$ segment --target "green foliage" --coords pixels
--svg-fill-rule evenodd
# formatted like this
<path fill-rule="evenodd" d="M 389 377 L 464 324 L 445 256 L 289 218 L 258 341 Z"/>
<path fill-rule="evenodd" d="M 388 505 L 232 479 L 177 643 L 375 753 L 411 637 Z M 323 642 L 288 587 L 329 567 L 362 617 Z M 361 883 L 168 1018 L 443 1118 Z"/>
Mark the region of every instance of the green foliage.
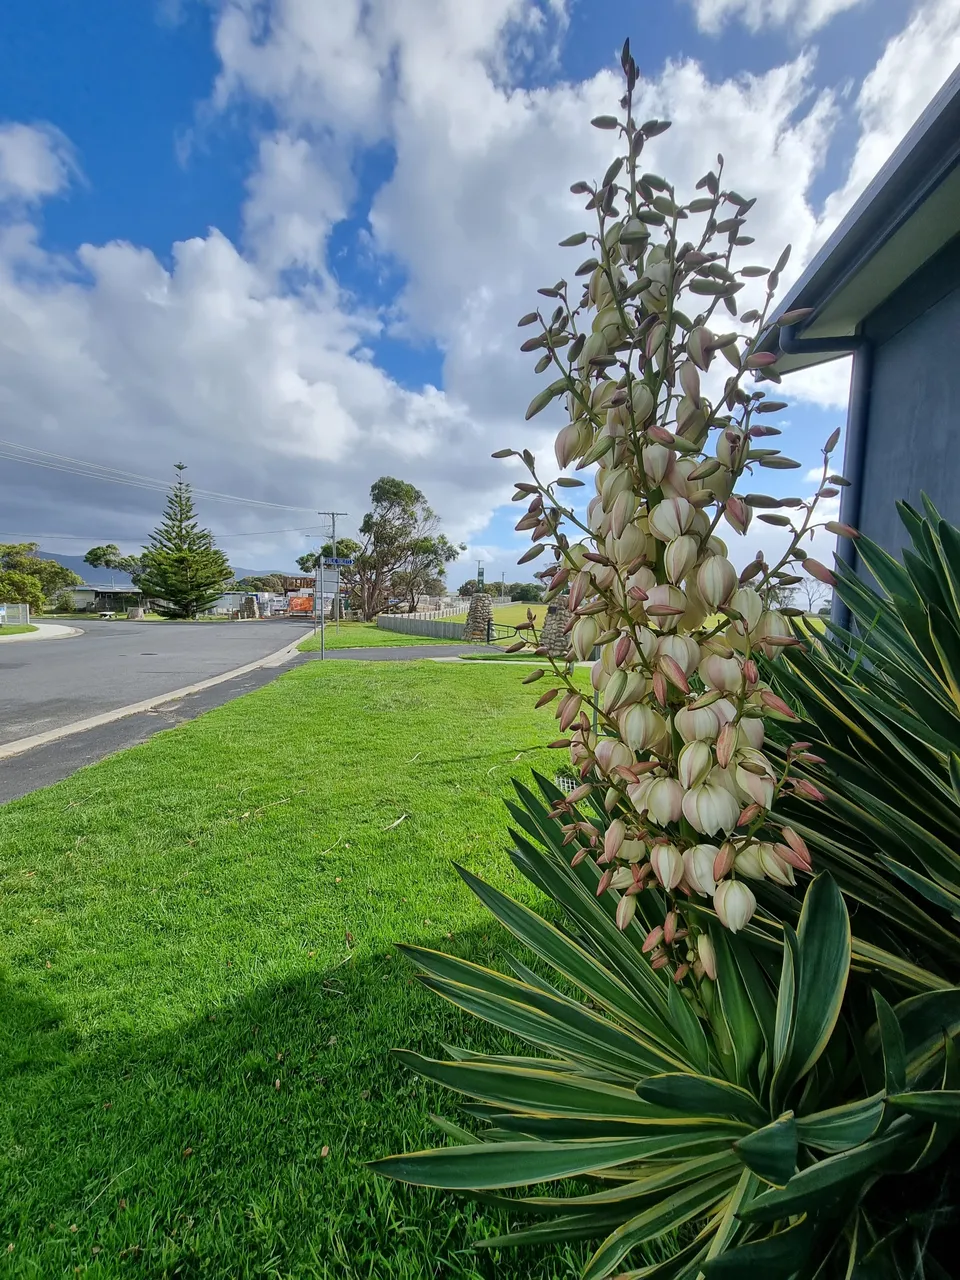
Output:
<path fill-rule="evenodd" d="M 115 543 L 93 547 L 84 555 L 84 561 L 94 567 L 102 567 L 125 573 L 129 575 L 134 586 L 139 586 L 143 570 L 142 557 L 138 555 L 123 555 Z"/>
<path fill-rule="evenodd" d="M 506 586 L 506 592 L 513 602 L 538 603 L 543 597 L 543 587 L 534 583 L 515 582 Z"/>
<path fill-rule="evenodd" d="M 28 604 L 34 612 L 41 612 L 44 605 L 44 592 L 40 579 L 32 574 L 13 570 L 2 569 L 0 573 L 0 602 Z"/>
<path fill-rule="evenodd" d="M 234 584 L 237 589 L 254 592 L 264 592 L 283 593 L 283 576 L 279 574 L 266 574 L 249 576 L 238 580 Z"/>
<path fill-rule="evenodd" d="M 17 544 L 0 544 L 0 572 L 10 572 L 32 576 L 40 582 L 42 596 L 51 597 L 64 588 L 82 584 L 82 579 L 74 572 L 52 559 L 41 559 L 36 555 L 40 545 L 35 542 Z"/>
<path fill-rule="evenodd" d="M 458 595 L 465 598 L 476 594 L 482 590 L 482 593 L 493 596 L 499 596 L 501 590 L 500 583 L 492 582 L 485 583 L 482 589 L 479 586 L 477 579 L 473 578 L 468 580 L 462 584 L 457 590 Z"/>
<path fill-rule="evenodd" d="M 177 478 L 169 494 L 163 520 L 153 534 L 141 558 L 141 587 L 145 595 L 163 602 L 158 611 L 165 617 L 193 618 L 209 606 L 224 592 L 233 575 L 225 555 L 215 547 L 212 534 L 198 525 L 189 484 L 183 480 L 184 465 L 176 464 Z"/>
<path fill-rule="evenodd" d="M 568 843 L 550 807 L 562 799 L 557 787 L 537 776 L 546 803 L 520 784 L 512 804 L 515 867 L 565 912 L 564 929 L 462 869 L 464 880 L 515 939 L 555 973 L 549 982 L 515 958 L 506 974 L 419 947 L 406 948 L 427 988 L 526 1043 L 528 1050 L 495 1056 L 450 1046 L 447 1060 L 400 1054 L 419 1074 L 467 1097 L 466 1114 L 483 1123 L 478 1133 L 443 1122 L 450 1146 L 373 1162 L 380 1174 L 418 1185 L 458 1190 L 526 1221 L 483 1243 L 489 1246 L 597 1241 L 582 1280 L 619 1276 L 671 1280 L 763 1274 L 764 1280 L 806 1280 L 815 1276 L 896 1276 L 930 1228 L 929 1203 L 905 1218 L 912 1187 L 932 1195 L 943 1172 L 935 1166 L 960 1123 L 955 1039 L 960 1032 L 960 989 L 937 990 L 888 1003 L 878 990 L 871 1012 L 849 982 L 853 943 L 847 908 L 834 880 L 824 873 L 809 884 L 796 930 L 758 918 L 742 936 L 720 928 L 708 907 L 695 908 L 717 953 L 718 978 L 678 987 L 667 971 L 650 966 L 644 939 L 665 912 L 659 889 L 638 895 L 635 919 L 621 932 L 616 925 L 617 893 L 596 894 L 601 873 L 592 860 L 571 858 L 587 837 Z M 596 1187 L 547 1195 L 542 1185 L 570 1178 L 596 1182 Z M 846 997 L 860 1004 L 861 1024 L 839 1017 Z M 654 1240 L 669 1251 L 668 1259 L 652 1263 L 646 1251 Z M 582 818 L 602 827 L 604 811 L 598 802 Z M 523 1186 L 533 1194 L 505 1194 Z"/>
<path fill-rule="evenodd" d="M 780 687 L 806 721 L 798 732 L 826 764 L 806 767 L 807 775 L 826 796 L 826 806 L 791 800 L 789 819 L 816 849 L 818 866 L 829 869 L 846 895 L 858 903 L 857 930 L 866 942 L 883 949 L 890 975 L 919 989 L 955 981 L 960 965 L 960 668 L 960 535 L 928 501 L 923 515 L 904 503 L 899 510 L 912 544 L 900 564 L 866 537 L 857 541 L 858 554 L 877 585 L 866 583 L 842 565 L 836 589 L 856 624 L 853 634 L 834 628 L 805 651 L 795 650 L 779 672 Z"/>

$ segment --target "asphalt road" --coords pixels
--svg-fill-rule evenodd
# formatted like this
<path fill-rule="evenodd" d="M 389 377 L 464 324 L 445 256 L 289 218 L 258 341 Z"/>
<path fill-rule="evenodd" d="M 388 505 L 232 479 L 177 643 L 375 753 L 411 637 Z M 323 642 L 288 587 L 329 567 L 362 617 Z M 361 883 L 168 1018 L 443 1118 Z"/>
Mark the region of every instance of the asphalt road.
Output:
<path fill-rule="evenodd" d="M 0 744 L 31 736 L 184 687 L 266 657 L 307 634 L 311 628 L 295 618 L 247 622 L 200 623 L 105 621 L 78 622 L 84 633 L 78 637 L 0 645 Z"/>

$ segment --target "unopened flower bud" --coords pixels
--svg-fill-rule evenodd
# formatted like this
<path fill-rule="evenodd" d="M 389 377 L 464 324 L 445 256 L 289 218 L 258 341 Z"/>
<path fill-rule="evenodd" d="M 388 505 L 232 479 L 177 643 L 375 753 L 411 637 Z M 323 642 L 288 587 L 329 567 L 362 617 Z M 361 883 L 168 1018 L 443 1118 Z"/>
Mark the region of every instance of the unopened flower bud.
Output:
<path fill-rule="evenodd" d="M 735 857 L 735 848 L 728 840 L 721 845 L 714 862 L 713 871 L 714 880 L 718 883 L 728 875 L 733 868 Z"/>
<path fill-rule="evenodd" d="M 758 626 L 763 612 L 762 600 L 756 590 L 750 587 L 741 587 L 733 593 L 729 603 L 730 607 L 742 616 L 743 621 L 735 624 L 741 633 L 752 634 Z"/>
<path fill-rule="evenodd" d="M 738 852 L 735 859 L 734 867 L 738 875 L 757 880 L 764 880 L 765 873 L 760 858 L 760 845 L 756 842 L 752 842 L 743 846 Z"/>
<path fill-rule="evenodd" d="M 582 661 L 588 658 L 596 645 L 597 639 L 601 632 L 594 616 L 580 617 L 573 627 L 572 636 L 572 646 L 577 659 Z"/>
<path fill-rule="evenodd" d="M 755 803 L 766 809 L 770 808 L 773 802 L 776 777 L 772 767 L 763 754 L 751 748 L 746 748 L 739 753 L 735 773 L 737 786 Z"/>
<path fill-rule="evenodd" d="M 661 886 L 669 891 L 676 887 L 683 875 L 683 862 L 679 851 L 674 844 L 661 843 L 654 846 L 650 855 L 650 861 L 653 868 L 653 872 Z"/>
<path fill-rule="evenodd" d="M 688 574 L 696 562 L 698 553 L 698 542 L 693 536 L 686 534 L 675 539 L 667 545 L 664 555 L 664 568 L 670 583 L 679 584 Z"/>
<path fill-rule="evenodd" d="M 675 455 L 672 450 L 661 444 L 654 443 L 644 446 L 642 453 L 642 459 L 644 471 L 651 485 L 655 487 L 659 485 Z"/>
<path fill-rule="evenodd" d="M 776 846 L 769 842 L 762 842 L 759 847 L 759 855 L 760 863 L 765 874 L 768 878 L 783 886 L 793 886 L 796 882 L 793 869 L 790 861 L 781 857 Z"/>
<path fill-rule="evenodd" d="M 743 501 L 740 497 L 734 494 L 729 497 L 724 508 L 724 515 L 727 521 L 736 532 L 742 535 L 746 533 L 750 523 L 752 511 Z"/>
<path fill-rule="evenodd" d="M 625 491 L 618 494 L 611 509 L 610 530 L 614 537 L 620 538 L 636 513 L 637 507 L 636 495 L 629 491 Z"/>
<path fill-rule="evenodd" d="M 737 587 L 737 573 L 730 561 L 723 556 L 714 555 L 707 558 L 700 567 L 697 573 L 697 587 L 698 593 L 709 608 L 715 609 L 727 603 Z"/>
<path fill-rule="evenodd" d="M 750 920 L 756 908 L 756 900 L 751 890 L 742 881 L 726 880 L 717 885 L 713 901 L 717 915 L 723 925 L 733 933 L 739 932 Z"/>
<path fill-rule="evenodd" d="M 701 933 L 697 940 L 697 950 L 699 961 L 702 966 L 704 974 L 711 980 L 715 980 L 717 976 L 716 954 L 712 942 L 707 934 Z"/>
<path fill-rule="evenodd" d="M 712 896 L 716 886 L 713 870 L 715 860 L 719 852 L 715 845 L 701 844 L 687 849 L 683 854 L 684 876 L 691 889 L 702 896 Z"/>
<path fill-rule="evenodd" d="M 612 858 L 616 856 L 625 838 L 625 825 L 622 819 L 615 819 L 606 830 L 604 837 L 604 853 Z"/>
<path fill-rule="evenodd" d="M 677 765 L 679 781 L 686 791 L 698 786 L 706 777 L 713 766 L 713 756 L 709 746 L 705 742 L 694 741 L 685 745 L 680 752 Z"/>

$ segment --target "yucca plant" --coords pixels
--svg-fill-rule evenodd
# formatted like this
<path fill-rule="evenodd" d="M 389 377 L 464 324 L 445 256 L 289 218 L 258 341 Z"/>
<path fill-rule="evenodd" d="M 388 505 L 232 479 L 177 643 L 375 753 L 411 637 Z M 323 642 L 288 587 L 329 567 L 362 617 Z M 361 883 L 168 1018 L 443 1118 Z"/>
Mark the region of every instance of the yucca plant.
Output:
<path fill-rule="evenodd" d="M 960 1121 L 960 1078 L 953 1041 L 960 1031 L 960 990 L 929 991 L 891 1005 L 876 991 L 873 1015 L 858 1044 L 839 1015 L 848 983 L 852 941 L 845 902 L 829 875 L 818 876 L 807 890 L 797 930 L 782 926 L 781 945 L 759 946 L 746 935 L 733 936 L 700 908 L 717 953 L 717 982 L 682 987 L 648 963 L 647 926 L 665 909 L 656 889 L 641 895 L 633 922 L 617 927 L 615 894 L 596 895 L 601 873 L 590 859 L 574 865 L 552 808 L 562 796 L 551 782 L 537 778 L 545 800 L 518 786 L 514 862 L 567 916 L 565 930 L 462 870 L 466 882 L 506 929 L 556 975 L 551 982 L 517 958 L 510 976 L 421 948 L 406 948 L 430 990 L 527 1042 L 535 1056 L 488 1056 L 450 1047 L 450 1061 L 435 1061 L 401 1050 L 401 1058 L 423 1076 L 467 1097 L 463 1110 L 483 1127 L 477 1133 L 447 1121 L 437 1121 L 452 1143 L 437 1150 L 391 1157 L 373 1164 L 377 1172 L 409 1183 L 457 1190 L 532 1222 L 485 1241 L 486 1246 L 540 1245 L 580 1238 L 600 1241 L 583 1272 L 584 1280 L 722 1277 L 900 1276 L 930 1224 L 928 1214 L 905 1215 L 906 1190 L 890 1212 L 891 1175 L 918 1175 L 938 1159 Z M 571 1178 L 596 1180 L 586 1194 L 551 1194 L 539 1185 Z M 922 1276 L 944 1277 L 949 1273 L 928 1255 Z M 645 1262 L 644 1247 L 657 1240 L 666 1257 Z M 530 1196 L 505 1194 L 518 1186 L 535 1188 Z"/>
<path fill-rule="evenodd" d="M 854 625 L 850 632 L 833 627 L 816 644 L 791 652 L 789 664 L 778 664 L 777 685 L 806 721 L 800 731 L 824 766 L 798 765 L 827 797 L 826 807 L 784 800 L 784 813 L 813 844 L 818 867 L 829 869 L 845 894 L 858 902 L 857 935 L 904 959 L 903 975 L 911 984 L 944 985 L 955 983 L 960 972 L 960 660 L 960 533 L 925 499 L 923 514 L 902 503 L 898 509 L 912 545 L 900 563 L 866 537 L 857 541 L 858 553 L 875 586 L 841 564 L 836 590 L 849 609 Z"/>

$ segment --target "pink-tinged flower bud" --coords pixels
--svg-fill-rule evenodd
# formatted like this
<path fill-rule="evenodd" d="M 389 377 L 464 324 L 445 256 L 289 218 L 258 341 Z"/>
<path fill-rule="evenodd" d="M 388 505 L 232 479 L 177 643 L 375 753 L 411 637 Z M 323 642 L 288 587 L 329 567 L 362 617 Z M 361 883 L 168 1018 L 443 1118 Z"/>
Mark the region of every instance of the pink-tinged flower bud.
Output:
<path fill-rule="evenodd" d="M 743 846 L 738 852 L 735 859 L 734 868 L 738 875 L 757 880 L 763 880 L 765 875 L 760 859 L 760 845 L 756 842 L 752 842 Z"/>
<path fill-rule="evenodd" d="M 602 661 L 598 660 L 591 666 L 591 684 L 595 691 L 599 693 L 604 690 L 610 679 L 610 675 L 606 669 Z"/>
<path fill-rule="evenodd" d="M 723 925 L 732 933 L 737 933 L 749 922 L 756 908 L 756 900 L 751 890 L 741 881 L 726 880 L 717 885 L 713 901 L 717 915 Z"/>
<path fill-rule="evenodd" d="M 708 607 L 715 610 L 726 603 L 737 589 L 738 578 L 736 570 L 727 558 L 719 555 L 714 555 L 707 558 L 701 565 L 697 573 L 697 592 Z"/>
<path fill-rule="evenodd" d="M 582 661 L 590 657 L 601 631 L 594 616 L 580 617 L 573 627 L 572 636 L 572 646 L 577 659 Z"/>
<path fill-rule="evenodd" d="M 834 574 L 824 565 L 820 562 L 810 557 L 806 557 L 803 562 L 803 568 L 810 576 L 827 585 L 832 587 L 836 585 L 836 580 Z"/>
<path fill-rule="evenodd" d="M 774 642 L 778 640 L 793 639 L 794 635 L 790 622 L 783 614 L 773 611 L 767 611 L 762 614 L 755 632 L 754 639 L 768 659 L 777 658 L 783 646 Z"/>
<path fill-rule="evenodd" d="M 812 865 L 809 859 L 787 845 L 782 843 L 778 843 L 774 846 L 777 854 L 781 860 L 796 869 L 809 874 L 812 870 Z"/>
<path fill-rule="evenodd" d="M 604 837 L 604 854 L 611 858 L 615 857 L 623 843 L 626 831 L 624 822 L 620 819 L 615 819 L 606 830 Z"/>
<path fill-rule="evenodd" d="M 608 889 L 612 881 L 613 873 L 611 870 L 607 870 L 602 875 L 598 883 L 595 896 L 600 897 Z"/>
<path fill-rule="evenodd" d="M 762 807 L 755 803 L 751 803 L 744 808 L 740 814 L 737 826 L 739 828 L 748 826 L 762 811 Z"/>
<path fill-rule="evenodd" d="M 615 664 L 619 669 L 626 664 L 635 662 L 637 657 L 636 647 L 632 637 L 624 632 L 618 639 L 614 648 L 614 658 Z"/>
<path fill-rule="evenodd" d="M 562 701 L 558 709 L 559 713 L 559 725 L 561 732 L 565 732 L 575 722 L 582 703 L 582 695 L 575 693 L 569 693 Z"/>
<path fill-rule="evenodd" d="M 671 684 L 685 694 L 690 693 L 690 687 L 683 670 L 675 660 L 667 654 L 662 654 L 658 660 L 660 669 Z"/>
<path fill-rule="evenodd" d="M 675 984 L 679 985 L 688 974 L 690 967 L 688 963 L 684 962 L 678 968 L 673 976 L 673 980 Z"/>
<path fill-rule="evenodd" d="M 704 782 L 685 793 L 682 800 L 682 813 L 696 830 L 709 836 L 719 832 L 727 833 L 735 828 L 739 814 L 740 807 L 736 799 L 723 784 L 710 774 Z"/>
<path fill-rule="evenodd" d="M 673 540 L 667 545 L 664 555 L 664 569 L 671 583 L 678 584 L 685 578 L 696 563 L 698 552 L 698 544 L 696 539 L 688 534 Z"/>
<path fill-rule="evenodd" d="M 585 847 L 581 847 L 573 856 L 570 864 L 572 868 L 577 866 L 589 856 L 590 852 L 589 848 Z"/>
<path fill-rule="evenodd" d="M 669 957 L 665 954 L 660 954 L 653 959 L 651 963 L 651 969 L 658 970 L 664 968 L 669 964 Z"/>
<path fill-rule="evenodd" d="M 785 886 L 792 886 L 796 883 L 792 865 L 789 860 L 781 858 L 775 845 L 769 842 L 761 842 L 759 849 L 759 857 L 761 866 L 766 876 L 776 883 Z"/>
<path fill-rule="evenodd" d="M 712 942 L 707 934 L 703 933 L 697 938 L 697 949 L 699 961 L 703 968 L 704 973 L 710 980 L 716 980 L 717 972 L 716 954 Z"/>
<path fill-rule="evenodd" d="M 664 932 L 663 927 L 658 925 L 653 928 L 646 936 L 642 945 L 642 952 L 646 954 L 655 949 L 660 943 L 663 937 Z"/>
<path fill-rule="evenodd" d="M 737 495 L 731 495 L 727 501 L 724 510 L 725 519 L 736 532 L 742 535 L 746 533 L 750 523 L 752 511 Z"/>
<path fill-rule="evenodd" d="M 648 813 L 657 824 L 662 827 L 679 820 L 681 812 L 681 805 L 683 798 L 683 789 L 676 779 L 668 777 L 654 778 L 647 795 L 646 804 Z"/>
<path fill-rule="evenodd" d="M 716 457 L 728 469 L 733 467 L 740 449 L 743 437 L 733 430 L 727 429 L 720 432 L 716 446 Z"/>
<path fill-rule="evenodd" d="M 679 780 L 685 791 L 697 786 L 702 782 L 713 767 L 713 758 L 709 745 L 700 741 L 694 741 L 685 745 L 680 751 L 677 766 Z"/>
<path fill-rule="evenodd" d="M 743 668 L 745 678 L 750 686 L 755 685 L 759 680 L 759 671 L 756 662 L 752 658 L 745 660 Z"/>
<path fill-rule="evenodd" d="M 629 491 L 618 493 L 611 510 L 610 530 L 614 537 L 619 539 L 636 513 L 637 507 L 636 495 Z"/>
<path fill-rule="evenodd" d="M 714 861 L 713 872 L 714 880 L 718 883 L 728 875 L 733 867 L 735 859 L 735 847 L 727 840 L 720 848 Z"/>
<path fill-rule="evenodd" d="M 603 692 L 603 708 L 606 714 L 612 714 L 618 707 L 626 687 L 627 676 L 623 670 L 616 672 L 607 682 Z"/>
<path fill-rule="evenodd" d="M 623 896 L 619 902 L 616 911 L 616 921 L 617 927 L 621 930 L 625 930 L 634 917 L 636 912 L 637 901 L 635 896 Z"/>
<path fill-rule="evenodd" d="M 661 444 L 654 443 L 644 446 L 642 453 L 642 459 L 644 471 L 651 485 L 655 487 L 659 485 L 675 455 L 672 450 Z"/>
<path fill-rule="evenodd" d="M 802 837 L 792 828 L 788 826 L 784 826 L 781 830 L 781 834 L 785 843 L 799 855 L 804 858 L 810 864 L 810 854 L 808 846 Z"/>
<path fill-rule="evenodd" d="M 649 526 L 652 534 L 664 542 L 669 542 L 687 533 L 693 522 L 695 510 L 684 497 L 664 498 L 649 514 Z"/>
<path fill-rule="evenodd" d="M 568 607 L 571 611 L 575 611 L 586 597 L 591 585 L 591 580 L 589 574 L 581 570 L 576 573 L 571 582 L 568 600 Z"/>
<path fill-rule="evenodd" d="M 805 779 L 794 779 L 792 784 L 795 794 L 819 803 L 824 802 L 826 798 L 823 792 L 812 783 Z"/>
<path fill-rule="evenodd" d="M 731 761 L 738 737 L 737 728 L 733 722 L 727 722 L 722 728 L 718 737 L 716 747 L 717 764 L 722 768 L 726 768 Z"/>
<path fill-rule="evenodd" d="M 751 800 L 765 809 L 769 809 L 773 802 L 776 779 L 776 775 L 770 763 L 762 753 L 751 748 L 744 748 L 738 755 L 735 773 L 737 787 Z"/>
<path fill-rule="evenodd" d="M 662 671 L 658 669 L 653 674 L 651 683 L 654 695 L 657 701 L 662 707 L 666 708 L 668 698 L 667 683 Z"/>
<path fill-rule="evenodd" d="M 683 854 L 684 876 L 691 889 L 702 896 L 712 896 L 715 890 L 716 883 L 713 871 L 714 864 L 719 852 L 715 845 L 701 844 L 687 849 Z"/>
<path fill-rule="evenodd" d="M 698 644 L 691 637 L 679 635 L 674 632 L 659 636 L 656 646 L 656 653 L 659 657 L 668 656 L 679 666 L 687 677 L 696 669 L 701 656 Z"/>
<path fill-rule="evenodd" d="M 663 934 L 664 942 L 668 945 L 672 945 L 676 937 L 678 926 L 677 916 L 675 911 L 671 911 L 666 914 L 663 929 Z"/>
<path fill-rule="evenodd" d="M 695 709 L 688 707 L 679 710 L 674 717 L 674 725 L 684 742 L 700 741 L 711 742 L 715 740 L 719 732 L 719 720 L 712 706 Z"/>
<path fill-rule="evenodd" d="M 763 689 L 760 694 L 760 701 L 763 707 L 773 714 L 774 718 L 793 720 L 798 718 L 785 701 L 768 689 Z"/>
<path fill-rule="evenodd" d="M 683 862 L 679 851 L 674 844 L 658 844 L 653 847 L 650 856 L 650 861 L 653 868 L 653 872 L 661 886 L 669 891 L 675 888 L 683 875 Z"/>
<path fill-rule="evenodd" d="M 626 583 L 628 591 L 634 589 L 639 589 L 646 593 L 656 586 L 656 578 L 652 570 L 644 566 L 642 566 L 627 578 Z"/>
<path fill-rule="evenodd" d="M 740 661 L 734 657 L 726 658 L 714 653 L 703 658 L 698 667 L 698 673 L 706 686 L 728 692 L 739 692 L 743 683 L 743 671 Z"/>

